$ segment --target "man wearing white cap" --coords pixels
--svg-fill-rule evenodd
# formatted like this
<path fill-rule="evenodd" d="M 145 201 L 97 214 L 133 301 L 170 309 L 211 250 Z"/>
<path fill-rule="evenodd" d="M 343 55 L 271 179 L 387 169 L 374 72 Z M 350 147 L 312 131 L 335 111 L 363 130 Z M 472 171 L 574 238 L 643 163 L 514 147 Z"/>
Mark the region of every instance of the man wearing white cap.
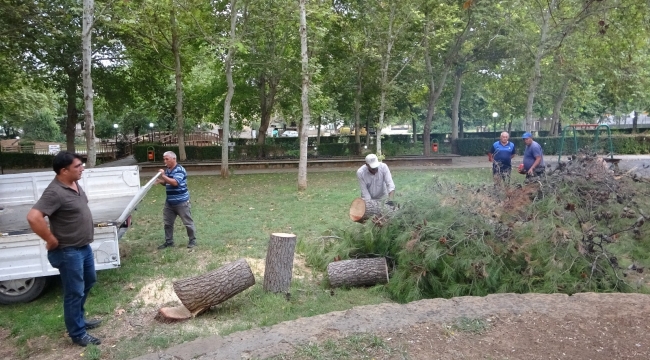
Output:
<path fill-rule="evenodd" d="M 387 165 L 380 162 L 375 154 L 370 154 L 365 157 L 366 164 L 360 167 L 357 171 L 357 178 L 358 178 L 361 190 L 361 197 L 365 200 L 378 200 L 387 197 L 391 200 L 393 199 L 395 188 L 390 171 Z"/>

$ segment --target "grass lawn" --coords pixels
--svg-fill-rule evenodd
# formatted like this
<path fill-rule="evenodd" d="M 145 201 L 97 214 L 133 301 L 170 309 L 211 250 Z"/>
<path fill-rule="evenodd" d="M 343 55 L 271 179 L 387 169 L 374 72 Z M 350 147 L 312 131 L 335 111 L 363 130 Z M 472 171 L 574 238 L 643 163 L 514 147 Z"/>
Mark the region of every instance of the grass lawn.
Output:
<path fill-rule="evenodd" d="M 90 332 L 105 341 L 99 348 L 88 347 L 86 358 L 130 358 L 199 337 L 215 334 L 226 334 L 255 327 L 272 325 L 283 321 L 350 308 L 356 306 L 390 301 L 381 286 L 362 289 L 337 290 L 334 297 L 322 284 L 322 274 L 312 272 L 301 259 L 300 252 L 307 247 L 318 245 L 330 229 L 357 225 L 348 220 L 349 203 L 359 194 L 355 171 L 309 174 L 308 191 L 297 192 L 297 174 L 277 173 L 271 174 L 237 175 L 225 180 L 215 176 L 193 176 L 188 181 L 192 199 L 192 212 L 197 228 L 198 247 L 190 251 L 185 248 L 187 237 L 180 221 L 176 222 L 175 240 L 177 247 L 160 251 L 155 248 L 163 242 L 162 208 L 165 197 L 162 185 L 152 189 L 133 215 L 133 225 L 120 243 L 122 268 L 98 272 L 98 281 L 87 302 L 86 310 L 89 316 L 104 318 L 104 325 Z M 256 277 L 256 285 L 195 319 L 179 324 L 162 324 L 152 320 L 159 307 L 174 300 L 169 298 L 172 281 L 204 273 L 240 258 L 246 258 Z M 45 294 L 32 303 L 2 307 L 0 314 L 0 340 L 15 347 L 19 357 L 52 356 L 62 348 L 79 353 L 68 344 L 62 317 L 62 303 L 60 283 L 55 281 Z M 265 294 L 261 288 L 264 261 L 269 235 L 274 232 L 292 232 L 298 236 L 299 241 L 290 300 L 281 295 Z M 490 171 L 473 169 L 395 170 L 393 176 L 397 187 L 396 198 L 398 203 L 402 194 L 412 194 L 422 190 L 432 177 L 467 184 L 491 183 Z"/>

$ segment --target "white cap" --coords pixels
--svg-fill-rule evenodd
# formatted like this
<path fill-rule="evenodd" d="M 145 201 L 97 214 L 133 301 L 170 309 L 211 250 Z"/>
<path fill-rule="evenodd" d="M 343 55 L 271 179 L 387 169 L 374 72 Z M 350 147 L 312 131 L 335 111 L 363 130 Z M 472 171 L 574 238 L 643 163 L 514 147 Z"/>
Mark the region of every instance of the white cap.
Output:
<path fill-rule="evenodd" d="M 370 154 L 366 156 L 365 160 L 369 167 L 373 169 L 379 167 L 380 163 L 376 155 L 374 154 Z"/>

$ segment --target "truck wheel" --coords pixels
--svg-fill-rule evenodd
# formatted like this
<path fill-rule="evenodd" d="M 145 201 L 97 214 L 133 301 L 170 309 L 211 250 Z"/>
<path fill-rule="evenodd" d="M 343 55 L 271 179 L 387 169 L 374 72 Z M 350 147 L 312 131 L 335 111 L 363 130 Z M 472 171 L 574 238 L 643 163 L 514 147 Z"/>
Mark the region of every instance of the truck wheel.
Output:
<path fill-rule="evenodd" d="M 47 283 L 47 277 L 38 277 L 36 278 L 29 278 L 10 280 L 0 281 L 0 304 L 12 304 L 29 302 L 37 298 L 43 291 Z"/>

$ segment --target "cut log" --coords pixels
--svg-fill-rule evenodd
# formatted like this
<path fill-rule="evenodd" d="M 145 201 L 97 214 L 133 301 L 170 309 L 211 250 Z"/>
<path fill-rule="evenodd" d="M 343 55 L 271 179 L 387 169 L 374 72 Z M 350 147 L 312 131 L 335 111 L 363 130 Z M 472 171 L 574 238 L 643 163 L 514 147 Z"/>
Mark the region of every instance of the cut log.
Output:
<path fill-rule="evenodd" d="M 368 219 L 376 215 L 381 215 L 383 201 L 379 200 L 365 200 L 361 198 L 357 198 L 352 202 L 349 215 L 351 220 L 357 222 L 364 222 Z"/>
<path fill-rule="evenodd" d="M 255 278 L 247 262 L 242 258 L 205 274 L 190 278 L 179 280 L 173 283 L 173 287 L 175 292 L 182 303 L 189 311 L 194 316 L 206 311 L 211 307 L 221 303 L 255 284 Z"/>
<path fill-rule="evenodd" d="M 292 275 L 294 255 L 297 237 L 293 234 L 279 233 L 273 233 L 270 237 L 265 263 L 265 267 L 263 289 L 268 292 L 279 293 L 289 293 Z"/>
<path fill-rule="evenodd" d="M 363 286 L 388 283 L 389 279 L 387 260 L 382 256 L 381 258 L 373 258 L 346 260 L 333 262 L 328 264 L 327 271 L 331 288 L 346 286 L 349 287 L 359 286 Z"/>
<path fill-rule="evenodd" d="M 168 323 L 172 323 L 186 320 L 191 318 L 192 314 L 190 312 L 185 306 L 182 305 L 174 307 L 166 307 L 159 309 L 158 313 L 155 317 L 155 319 L 161 322 Z"/>

